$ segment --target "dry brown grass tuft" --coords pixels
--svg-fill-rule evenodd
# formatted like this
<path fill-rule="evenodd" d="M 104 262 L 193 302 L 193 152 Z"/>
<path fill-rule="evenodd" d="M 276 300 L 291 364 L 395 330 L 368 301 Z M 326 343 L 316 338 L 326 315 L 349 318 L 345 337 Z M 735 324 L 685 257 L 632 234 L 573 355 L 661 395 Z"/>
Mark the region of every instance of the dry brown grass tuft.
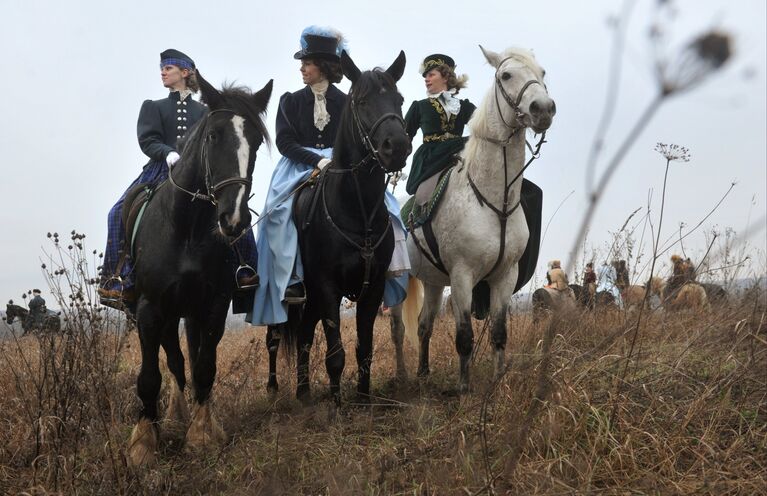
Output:
<path fill-rule="evenodd" d="M 544 326 L 534 327 L 527 316 L 515 316 L 510 324 L 509 373 L 494 387 L 485 336 L 477 331 L 479 353 L 474 365 L 474 392 L 456 396 L 457 367 L 451 319 L 439 320 L 432 341 L 432 376 L 427 380 L 396 381 L 394 355 L 387 320 L 377 321 L 371 407 L 355 406 L 354 333 L 349 318 L 342 323 L 348 361 L 343 379 L 345 404 L 335 416 L 325 400 L 324 339 L 318 331 L 312 358 L 315 405 L 304 408 L 293 399 L 295 369 L 280 358 L 280 394 L 271 398 L 265 391 L 267 360 L 262 327 L 228 331 L 219 348 L 219 371 L 214 393 L 215 409 L 232 440 L 219 452 L 189 455 L 179 441 L 163 435 L 158 465 L 135 473 L 125 466 L 124 449 L 138 406 L 134 390 L 140 349 L 134 332 L 119 343 L 119 334 L 86 334 L 45 339 L 30 337 L 0 342 L 0 412 L 0 494 L 491 494 L 652 493 L 697 494 L 767 494 L 767 343 L 763 309 L 750 303 L 708 314 L 653 314 L 644 319 L 626 375 L 618 388 L 633 331 L 621 314 L 585 315 L 556 324 L 547 372 L 540 377 Z M 406 349 L 410 376 L 416 371 L 416 350 Z M 542 385 L 544 402 L 533 400 Z"/>

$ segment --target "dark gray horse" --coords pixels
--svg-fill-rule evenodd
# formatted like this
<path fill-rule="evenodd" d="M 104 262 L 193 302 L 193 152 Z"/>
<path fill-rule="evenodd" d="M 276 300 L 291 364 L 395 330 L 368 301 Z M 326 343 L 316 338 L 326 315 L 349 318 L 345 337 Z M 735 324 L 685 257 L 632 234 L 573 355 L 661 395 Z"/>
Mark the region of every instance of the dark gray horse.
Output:
<path fill-rule="evenodd" d="M 6 311 L 6 322 L 11 326 L 17 317 L 20 321 L 22 326 L 23 336 L 34 330 L 38 330 L 42 332 L 50 332 L 57 333 L 61 331 L 61 323 L 59 313 L 51 310 L 47 310 L 44 316 L 36 321 L 32 317 L 27 309 L 15 304 L 12 301 L 7 304 Z"/>
<path fill-rule="evenodd" d="M 165 417 L 185 423 L 188 414 L 183 394 L 185 385 L 184 358 L 180 349 L 178 331 L 180 319 L 184 318 L 194 392 L 195 411 L 185 439 L 188 447 L 218 446 L 225 441 L 224 432 L 214 418 L 209 401 L 216 373 L 216 348 L 223 334 L 226 317 L 235 286 L 232 274 L 233 240 L 250 226 L 251 217 L 247 205 L 257 150 L 268 137 L 262 118 L 272 91 L 271 81 L 260 91 L 252 93 L 246 88 L 229 87 L 220 92 L 198 75 L 203 99 L 210 110 L 191 131 L 181 150 L 181 159 L 170 172 L 169 179 L 156 188 L 139 225 L 135 241 L 135 273 L 137 300 L 136 317 L 141 346 L 142 364 L 137 383 L 137 391 L 142 403 L 139 420 L 132 433 L 128 454 L 130 463 L 136 465 L 152 461 L 157 447 L 158 398 L 161 382 L 159 363 L 159 346 L 165 350 L 169 369 L 175 378 L 171 383 L 171 399 Z"/>

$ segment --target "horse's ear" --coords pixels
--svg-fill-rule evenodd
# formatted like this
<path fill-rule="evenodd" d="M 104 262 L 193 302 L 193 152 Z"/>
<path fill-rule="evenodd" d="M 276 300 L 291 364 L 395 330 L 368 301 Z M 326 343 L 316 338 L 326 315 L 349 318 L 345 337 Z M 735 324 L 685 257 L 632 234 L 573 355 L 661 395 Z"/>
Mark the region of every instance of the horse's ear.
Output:
<path fill-rule="evenodd" d="M 489 64 L 496 68 L 499 66 L 501 59 L 500 55 L 490 50 L 485 50 L 480 44 L 479 47 Z"/>
<path fill-rule="evenodd" d="M 272 92 L 273 88 L 273 79 L 270 79 L 262 89 L 257 92 L 253 94 L 253 99 L 257 107 L 261 109 L 261 113 L 265 112 L 267 108 Z"/>
<path fill-rule="evenodd" d="M 403 75 L 406 63 L 406 57 L 404 51 L 401 50 L 398 56 L 389 68 L 385 72 L 389 74 L 395 81 L 399 81 L 402 76 Z"/>
<path fill-rule="evenodd" d="M 341 56 L 341 66 L 343 75 L 353 83 L 354 83 L 360 78 L 361 72 L 352 60 L 351 58 L 345 50 L 343 50 Z"/>
<path fill-rule="evenodd" d="M 196 71 L 196 78 L 200 87 L 201 95 L 201 99 L 212 111 L 220 107 L 222 100 L 220 92 L 204 79 L 198 71 Z"/>

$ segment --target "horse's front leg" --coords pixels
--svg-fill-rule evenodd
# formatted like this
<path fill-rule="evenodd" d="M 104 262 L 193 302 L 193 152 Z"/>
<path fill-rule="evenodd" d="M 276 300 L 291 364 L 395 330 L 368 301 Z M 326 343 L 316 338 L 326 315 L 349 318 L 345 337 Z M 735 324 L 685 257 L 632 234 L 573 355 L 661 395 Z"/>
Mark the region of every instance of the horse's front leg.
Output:
<path fill-rule="evenodd" d="M 266 343 L 269 357 L 269 373 L 267 387 L 267 391 L 273 394 L 278 392 L 277 371 L 276 373 L 277 361 L 277 356 L 282 335 L 282 326 L 278 325 L 267 325 Z"/>
<path fill-rule="evenodd" d="M 157 402 L 162 379 L 159 367 L 159 349 L 161 342 L 163 328 L 166 323 L 162 315 L 153 305 L 142 299 L 139 303 L 137 315 L 138 330 L 140 341 L 142 360 L 141 367 L 137 380 L 137 393 L 142 403 L 142 408 L 139 414 L 139 419 L 132 431 L 128 446 L 128 461 L 130 465 L 135 466 L 150 464 L 154 461 L 158 445 L 158 434 L 157 421 L 158 417 Z"/>
<path fill-rule="evenodd" d="M 185 320 L 187 333 L 193 333 L 199 338 L 199 348 L 192 372 L 192 381 L 194 388 L 194 406 L 191 423 L 186 436 L 187 447 L 194 449 L 209 447 L 217 448 L 222 446 L 226 441 L 226 434 L 214 415 L 210 400 L 217 369 L 216 356 L 217 346 L 224 332 L 225 320 L 229 302 L 218 301 L 212 308 L 206 310 L 205 316 L 198 316 L 190 317 Z"/>
<path fill-rule="evenodd" d="M 428 376 L 430 372 L 429 363 L 429 353 L 430 339 L 433 331 L 433 327 L 436 316 L 441 306 L 444 286 L 432 285 L 427 283 L 423 283 L 424 289 L 424 299 L 423 306 L 419 315 L 418 324 L 419 352 L 419 365 L 417 373 L 418 377 L 424 377 Z"/>
<path fill-rule="evenodd" d="M 369 287 L 367 292 L 362 300 L 358 301 L 356 314 L 357 336 L 356 357 L 358 369 L 358 382 L 357 391 L 360 401 L 369 402 L 370 388 L 370 383 L 373 349 L 373 328 L 378 309 L 383 297 L 384 281 Z"/>
<path fill-rule="evenodd" d="M 466 269 L 456 267 L 451 272 L 451 292 L 456 329 L 455 343 L 460 363 L 460 371 L 459 388 L 461 392 L 467 392 L 469 388 L 469 366 L 473 349 L 473 331 L 471 317 L 472 291 L 474 283 L 471 273 Z"/>
<path fill-rule="evenodd" d="M 505 372 L 505 348 L 507 340 L 507 318 L 511 299 L 518 275 L 518 268 L 515 263 L 512 269 L 507 272 L 504 277 L 491 283 L 490 303 L 491 337 L 495 357 L 494 364 L 494 377 L 497 378 Z"/>
<path fill-rule="evenodd" d="M 405 327 L 402 317 L 402 304 L 398 304 L 390 308 L 390 321 L 391 337 L 395 348 L 396 366 L 396 379 L 403 380 L 407 379 L 407 372 L 405 364 L 403 348 L 404 344 Z"/>

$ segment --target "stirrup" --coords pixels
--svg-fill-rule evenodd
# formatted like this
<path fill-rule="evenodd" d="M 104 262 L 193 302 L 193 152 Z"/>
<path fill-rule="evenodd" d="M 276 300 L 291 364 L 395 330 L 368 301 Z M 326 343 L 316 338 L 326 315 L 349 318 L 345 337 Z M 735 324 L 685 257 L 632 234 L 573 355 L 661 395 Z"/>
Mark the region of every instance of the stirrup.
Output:
<path fill-rule="evenodd" d="M 239 291 L 245 291 L 259 287 L 260 282 L 259 277 L 255 269 L 253 269 L 249 264 L 242 264 L 236 269 L 235 275 L 236 289 Z M 251 275 L 246 275 L 239 277 L 242 271 L 253 273 Z"/>
<path fill-rule="evenodd" d="M 303 305 L 306 301 L 306 289 L 303 281 L 290 285 L 286 290 L 286 294 L 283 300 L 287 305 Z M 300 286 L 302 294 L 289 296 L 287 293 L 290 288 L 295 286 Z"/>
<path fill-rule="evenodd" d="M 121 309 L 123 306 L 123 300 L 122 296 L 124 287 L 122 278 L 118 275 L 114 275 L 104 281 L 103 286 L 99 287 L 97 290 L 101 304 L 114 308 Z M 112 281 L 114 281 L 119 285 L 120 289 L 107 289 Z"/>

